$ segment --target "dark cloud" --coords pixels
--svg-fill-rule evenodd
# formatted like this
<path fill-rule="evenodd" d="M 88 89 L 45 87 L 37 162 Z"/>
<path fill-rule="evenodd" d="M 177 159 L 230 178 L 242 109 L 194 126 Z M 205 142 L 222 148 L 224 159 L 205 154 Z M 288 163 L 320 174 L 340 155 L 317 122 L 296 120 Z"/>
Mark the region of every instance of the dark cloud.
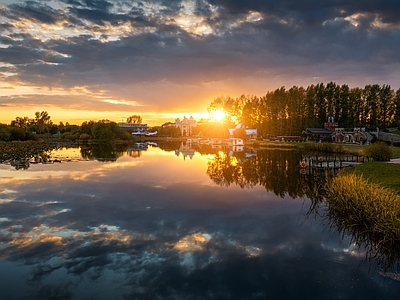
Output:
<path fill-rule="evenodd" d="M 281 78 L 282 85 L 294 78 L 316 77 L 329 81 L 347 77 L 366 85 L 367 76 L 378 81 L 390 79 L 389 85 L 396 82 L 393 76 L 400 62 L 399 1 L 349 1 L 333 0 L 317 1 L 271 0 L 229 1 L 225 0 L 193 1 L 191 9 L 185 1 L 147 1 L 137 2 L 93 0 L 80 1 L 66 0 L 61 2 L 62 8 L 51 7 L 51 2 L 38 2 L 30 1 L 6 6 L 3 10 L 5 18 L 1 26 L 7 33 L 1 36 L 1 44 L 8 46 L 0 48 L 0 58 L 15 75 L 8 80 L 47 86 L 63 86 L 67 88 L 84 85 L 93 89 L 100 86 L 116 89 L 117 84 L 127 86 L 135 84 L 167 82 L 179 85 L 194 85 L 231 80 L 244 80 L 251 78 L 267 81 L 272 76 Z M 40 26 L 53 25 L 62 26 L 65 32 L 57 30 L 41 36 L 34 32 L 24 32 L 15 26 L 16 21 L 28 20 Z M 201 31 L 202 25 L 210 31 Z"/>
<path fill-rule="evenodd" d="M 48 5 L 33 1 L 27 1 L 22 4 L 12 4 L 8 6 L 9 10 L 7 17 L 16 20 L 25 19 L 33 21 L 36 21 L 47 24 L 52 24 L 56 22 L 61 18 L 58 12 L 49 6 Z"/>

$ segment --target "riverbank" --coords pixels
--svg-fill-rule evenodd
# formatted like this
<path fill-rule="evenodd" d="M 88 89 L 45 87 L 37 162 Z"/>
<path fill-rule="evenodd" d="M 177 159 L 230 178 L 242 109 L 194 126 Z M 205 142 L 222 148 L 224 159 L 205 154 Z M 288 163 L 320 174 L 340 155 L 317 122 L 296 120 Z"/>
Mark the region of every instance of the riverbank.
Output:
<path fill-rule="evenodd" d="M 342 169 L 340 172 L 340 175 L 354 175 L 361 176 L 365 179 L 384 187 L 394 190 L 400 194 L 400 183 L 399 179 L 400 169 L 400 159 L 396 159 L 389 162 L 370 162 L 362 164 L 349 168 Z"/>

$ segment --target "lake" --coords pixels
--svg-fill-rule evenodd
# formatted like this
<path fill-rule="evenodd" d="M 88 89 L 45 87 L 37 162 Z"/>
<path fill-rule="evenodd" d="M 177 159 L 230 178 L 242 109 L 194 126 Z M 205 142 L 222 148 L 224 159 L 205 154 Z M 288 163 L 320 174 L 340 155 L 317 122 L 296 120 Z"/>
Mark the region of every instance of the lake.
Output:
<path fill-rule="evenodd" d="M 399 263 L 385 267 L 385 260 L 377 254 L 374 260 L 366 244 L 358 247 L 356 239 L 347 233 L 339 232 L 326 213 L 326 206 L 322 201 L 311 199 L 325 178 L 320 174 L 306 174 L 299 169 L 300 154 L 295 151 L 244 148 L 240 153 L 204 145 L 192 146 L 187 143 L 166 143 L 159 144 L 139 143 L 122 149 L 105 145 L 53 150 L 47 164 L 32 160 L 27 164 L 0 164 L 0 299 L 398 299 L 400 294 Z"/>

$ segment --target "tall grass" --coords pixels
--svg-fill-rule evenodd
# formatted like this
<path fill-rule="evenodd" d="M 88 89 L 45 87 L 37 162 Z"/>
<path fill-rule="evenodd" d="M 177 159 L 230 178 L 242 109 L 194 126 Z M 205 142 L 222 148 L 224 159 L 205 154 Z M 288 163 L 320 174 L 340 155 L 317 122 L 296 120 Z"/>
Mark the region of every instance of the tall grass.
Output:
<path fill-rule="evenodd" d="M 392 156 L 392 151 L 390 147 L 384 142 L 378 142 L 371 144 L 364 148 L 362 152 L 363 155 L 366 156 L 373 158 L 373 160 L 378 161 L 389 161 Z"/>
<path fill-rule="evenodd" d="M 326 191 L 325 198 L 328 204 L 328 217 L 337 228 L 344 233 L 350 233 L 353 237 L 353 241 L 359 246 L 365 247 L 369 256 L 380 259 L 390 264 L 400 259 L 400 197 L 395 191 L 380 186 L 365 179 L 361 176 L 352 174 L 335 177 L 327 186 Z"/>
<path fill-rule="evenodd" d="M 329 143 L 304 143 L 303 146 L 304 150 L 308 152 L 331 153 L 344 153 L 346 152 L 341 145 Z"/>

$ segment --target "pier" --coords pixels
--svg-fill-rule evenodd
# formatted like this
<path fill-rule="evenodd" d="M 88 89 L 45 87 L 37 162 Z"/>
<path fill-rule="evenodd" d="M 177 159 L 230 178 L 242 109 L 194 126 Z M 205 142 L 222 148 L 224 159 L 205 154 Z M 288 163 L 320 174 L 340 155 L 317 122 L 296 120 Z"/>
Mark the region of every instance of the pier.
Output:
<path fill-rule="evenodd" d="M 346 167 L 350 167 L 354 165 L 362 164 L 362 163 L 370 161 L 371 158 L 358 155 L 343 155 L 339 156 L 317 155 L 310 155 L 308 156 L 303 156 L 303 157 L 299 164 L 300 168 L 305 170 L 308 169 L 340 169 Z"/>

